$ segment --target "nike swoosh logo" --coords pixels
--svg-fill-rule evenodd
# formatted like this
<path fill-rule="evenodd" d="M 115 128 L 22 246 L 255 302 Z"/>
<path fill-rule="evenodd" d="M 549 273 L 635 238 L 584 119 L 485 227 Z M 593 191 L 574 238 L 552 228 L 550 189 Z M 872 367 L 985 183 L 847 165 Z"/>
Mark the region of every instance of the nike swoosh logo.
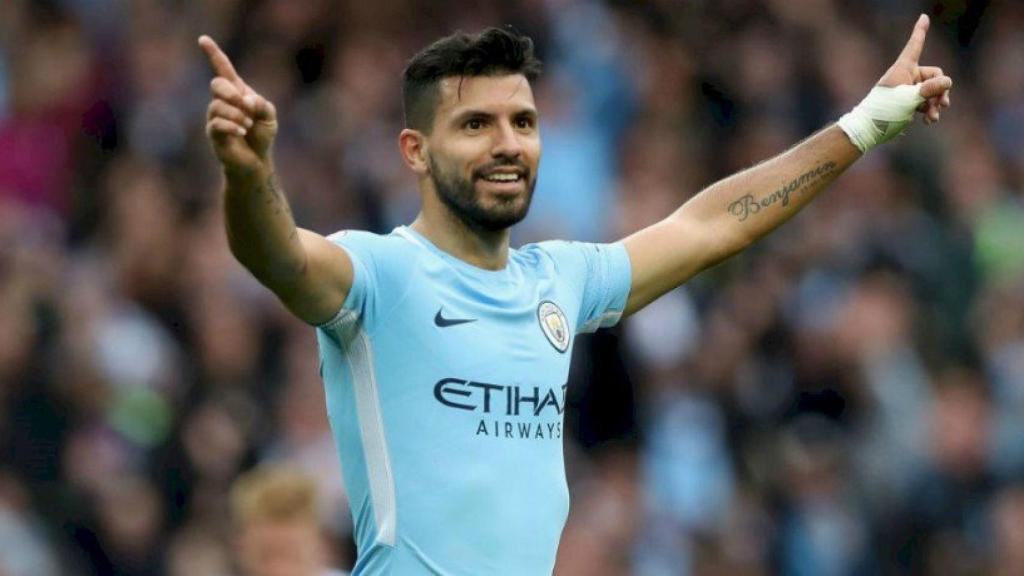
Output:
<path fill-rule="evenodd" d="M 442 314 L 443 307 L 435 314 L 434 321 L 435 325 L 439 327 L 448 327 L 468 323 L 475 322 L 477 319 L 454 319 L 444 318 Z"/>

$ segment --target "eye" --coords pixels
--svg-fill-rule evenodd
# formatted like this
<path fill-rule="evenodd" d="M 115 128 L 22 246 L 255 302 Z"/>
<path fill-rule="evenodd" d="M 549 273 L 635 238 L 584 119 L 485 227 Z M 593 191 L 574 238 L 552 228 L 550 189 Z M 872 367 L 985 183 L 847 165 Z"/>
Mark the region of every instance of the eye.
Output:
<path fill-rule="evenodd" d="M 476 131 L 482 129 L 484 126 L 484 121 L 479 118 L 473 118 L 466 121 L 464 125 L 465 128 L 471 131 Z"/>
<path fill-rule="evenodd" d="M 516 119 L 515 124 L 516 128 L 521 129 L 530 129 L 534 127 L 534 120 L 529 117 L 524 116 Z"/>

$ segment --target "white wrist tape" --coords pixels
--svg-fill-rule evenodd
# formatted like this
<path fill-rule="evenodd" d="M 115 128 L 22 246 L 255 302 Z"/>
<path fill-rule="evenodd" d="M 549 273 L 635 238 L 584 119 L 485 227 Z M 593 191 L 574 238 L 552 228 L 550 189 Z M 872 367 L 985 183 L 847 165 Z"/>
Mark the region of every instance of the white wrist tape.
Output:
<path fill-rule="evenodd" d="M 925 100 L 919 93 L 919 85 L 901 85 L 894 87 L 874 87 L 863 101 L 852 110 L 839 119 L 838 125 L 848 136 L 854 145 L 863 153 L 875 146 L 897 137 L 913 119 L 915 111 Z"/>

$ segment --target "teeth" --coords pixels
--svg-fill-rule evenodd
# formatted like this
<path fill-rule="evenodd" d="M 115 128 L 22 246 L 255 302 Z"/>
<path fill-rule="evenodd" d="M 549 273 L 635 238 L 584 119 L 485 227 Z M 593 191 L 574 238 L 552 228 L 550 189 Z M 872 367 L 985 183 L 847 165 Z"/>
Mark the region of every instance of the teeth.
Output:
<path fill-rule="evenodd" d="M 490 181 L 503 182 L 511 182 L 519 180 L 519 175 L 515 174 L 493 174 L 486 177 L 486 179 Z"/>

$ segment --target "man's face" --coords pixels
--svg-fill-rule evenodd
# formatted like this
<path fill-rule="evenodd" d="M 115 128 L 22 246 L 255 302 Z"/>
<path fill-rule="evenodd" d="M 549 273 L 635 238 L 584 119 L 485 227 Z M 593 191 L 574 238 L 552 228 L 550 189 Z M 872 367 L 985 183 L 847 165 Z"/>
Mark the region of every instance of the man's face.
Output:
<path fill-rule="evenodd" d="M 499 231 L 515 224 L 525 218 L 532 198 L 541 150 L 537 114 L 530 84 L 524 76 L 516 75 L 444 78 L 440 83 L 440 101 L 435 115 L 432 133 L 428 137 L 428 159 L 431 178 L 440 198 L 455 215 L 472 228 Z"/>
<path fill-rule="evenodd" d="M 325 550 L 317 527 L 308 521 L 295 520 L 291 521 L 256 521 L 242 530 L 238 543 L 239 563 L 245 576 L 316 576 L 323 572 L 325 563 Z"/>

